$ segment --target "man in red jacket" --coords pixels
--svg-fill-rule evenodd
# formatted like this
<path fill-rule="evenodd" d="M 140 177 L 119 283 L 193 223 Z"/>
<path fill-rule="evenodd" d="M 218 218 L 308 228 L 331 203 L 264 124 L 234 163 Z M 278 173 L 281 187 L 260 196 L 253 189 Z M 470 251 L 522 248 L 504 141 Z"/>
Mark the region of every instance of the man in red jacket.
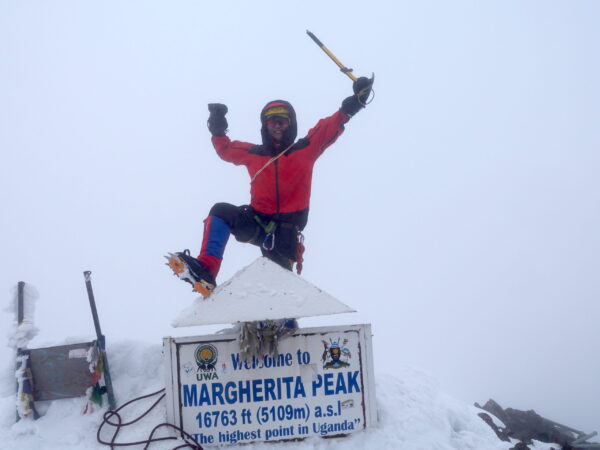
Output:
<path fill-rule="evenodd" d="M 223 160 L 246 167 L 251 179 L 251 205 L 237 206 L 226 203 L 215 203 L 204 223 L 204 234 L 200 254 L 196 259 L 186 251 L 168 255 L 168 264 L 179 278 L 193 285 L 194 290 L 207 297 L 215 286 L 223 255 L 229 237 L 232 233 L 238 241 L 251 243 L 261 247 L 262 254 L 290 271 L 294 262 L 301 263 L 302 236 L 301 232 L 307 224 L 313 167 L 317 159 L 344 131 L 344 124 L 364 106 L 372 88 L 372 80 L 362 77 L 355 81 L 353 86 L 354 94 L 343 101 L 340 109 L 332 115 L 319 121 L 305 137 L 296 141 L 297 131 L 296 114 L 291 104 L 282 100 L 270 101 L 260 112 L 262 145 L 230 140 L 226 135 L 228 124 L 226 119 L 227 107 L 221 104 L 209 104 L 208 128 L 212 135 L 212 143 L 218 154 Z"/>

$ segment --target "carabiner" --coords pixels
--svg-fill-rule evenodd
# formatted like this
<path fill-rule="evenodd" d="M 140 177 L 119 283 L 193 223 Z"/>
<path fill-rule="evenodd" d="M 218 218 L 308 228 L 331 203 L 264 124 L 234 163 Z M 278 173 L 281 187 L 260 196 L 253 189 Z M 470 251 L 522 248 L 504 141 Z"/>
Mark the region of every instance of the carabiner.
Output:
<path fill-rule="evenodd" d="M 271 251 L 274 249 L 275 245 L 275 236 L 274 232 L 269 232 L 265 237 L 262 244 L 262 248 L 267 251 Z M 266 244 L 269 240 L 270 238 L 270 245 Z"/>

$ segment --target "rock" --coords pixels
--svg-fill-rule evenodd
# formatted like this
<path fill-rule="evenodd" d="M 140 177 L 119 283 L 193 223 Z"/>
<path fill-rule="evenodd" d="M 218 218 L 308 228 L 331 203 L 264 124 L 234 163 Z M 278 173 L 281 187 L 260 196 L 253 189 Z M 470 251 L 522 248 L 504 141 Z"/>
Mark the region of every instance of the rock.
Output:
<path fill-rule="evenodd" d="M 546 443 L 555 443 L 561 445 L 563 450 L 568 450 L 573 448 L 568 443 L 573 441 L 576 437 L 573 433 L 559 428 L 552 422 L 542 417 L 532 410 L 526 411 L 517 410 L 512 408 L 503 409 L 498 403 L 491 399 L 483 406 L 475 405 L 495 416 L 504 423 L 505 428 L 501 429 L 494 424 L 490 417 L 485 417 L 480 414 L 483 420 L 491 426 L 501 440 L 506 440 L 504 436 L 522 441 L 512 449 L 519 450 L 528 449 L 527 445 L 532 444 L 532 439 Z"/>
<path fill-rule="evenodd" d="M 500 440 L 508 442 L 510 441 L 510 439 L 507 434 L 505 429 L 500 429 L 494 422 L 490 415 L 486 413 L 480 413 L 477 415 L 488 424 L 493 430 Z"/>
<path fill-rule="evenodd" d="M 528 446 L 522 442 L 520 442 L 515 445 L 515 446 L 508 450 L 531 450 L 529 446 Z"/>

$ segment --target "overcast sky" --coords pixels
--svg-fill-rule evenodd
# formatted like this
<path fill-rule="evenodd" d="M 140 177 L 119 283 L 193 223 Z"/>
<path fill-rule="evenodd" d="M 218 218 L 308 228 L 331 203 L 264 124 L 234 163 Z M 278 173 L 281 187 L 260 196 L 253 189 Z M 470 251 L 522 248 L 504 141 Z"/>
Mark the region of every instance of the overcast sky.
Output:
<path fill-rule="evenodd" d="M 600 3 L 593 1 L 315 2 L 0 1 L 0 234 L 2 254 L 0 285 L 8 305 L 14 284 L 23 279 L 41 292 L 35 319 L 41 331 L 35 345 L 93 333 L 82 272 L 91 270 L 103 330 L 109 343 L 129 338 L 160 343 L 163 336 L 205 334 L 204 328 L 172 329 L 171 320 L 195 298 L 188 285 L 172 277 L 161 256 L 170 251 L 199 250 L 203 220 L 214 202 L 249 203 L 249 178 L 244 168 L 222 162 L 214 152 L 206 126 L 207 102 L 227 103 L 231 138 L 254 142 L 260 139 L 259 111 L 266 102 L 283 97 L 297 109 L 300 137 L 322 117 L 332 114 L 351 91 L 351 83 L 304 33 L 309 28 L 357 75 L 376 73 L 376 100 L 348 123 L 346 133 L 324 154 L 315 167 L 310 219 L 307 229 L 304 277 L 359 311 L 353 315 L 301 320 L 301 325 L 373 323 L 376 373 L 393 372 L 402 365 L 417 366 L 433 373 L 447 392 L 470 403 L 494 398 L 504 406 L 532 410 L 573 427 L 600 431 L 600 274 L 600 57 Z M 259 249 L 230 240 L 219 279 L 223 281 L 259 256 Z M 14 315 L 2 313 L 2 329 L 6 331 Z M 3 369 L 13 368 L 5 348 Z"/>

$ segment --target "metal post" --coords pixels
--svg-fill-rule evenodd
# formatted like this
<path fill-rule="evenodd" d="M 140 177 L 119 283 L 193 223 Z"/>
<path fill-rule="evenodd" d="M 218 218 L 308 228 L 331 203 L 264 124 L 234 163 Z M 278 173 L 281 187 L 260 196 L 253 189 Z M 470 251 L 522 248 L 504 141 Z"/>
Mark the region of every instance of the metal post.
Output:
<path fill-rule="evenodd" d="M 579 437 L 570 443 L 570 445 L 572 445 L 586 443 L 585 441 L 586 441 L 596 436 L 598 433 L 594 431 L 593 433 L 581 435 Z"/>
<path fill-rule="evenodd" d="M 582 431 L 575 429 L 554 421 L 545 419 L 559 429 L 563 431 L 570 432 L 577 435 L 576 439 L 568 444 L 574 448 L 600 449 L 600 443 L 595 443 L 585 442 L 599 434 L 595 431 L 588 434 Z"/>
<path fill-rule="evenodd" d="M 92 313 L 95 329 L 98 339 L 102 335 L 94 296 L 91 283 L 91 271 L 84 271 L 85 280 L 90 306 Z"/>
<path fill-rule="evenodd" d="M 24 318 L 24 292 L 25 282 L 21 281 L 18 282 L 17 313 L 18 325 L 19 325 L 23 322 Z"/>
<path fill-rule="evenodd" d="M 600 448 L 600 444 L 596 443 L 593 443 L 585 442 L 592 438 L 596 436 L 597 436 L 598 432 L 592 432 L 592 433 L 585 435 L 580 436 L 580 437 L 573 441 L 569 443 L 572 447 L 577 448 Z"/>
<path fill-rule="evenodd" d="M 106 355 L 106 346 L 105 337 L 101 331 L 97 310 L 91 283 L 91 271 L 83 271 L 90 305 L 92 313 L 95 328 L 99 347 L 104 369 L 104 376 L 109 406 L 110 411 L 116 409 L 116 403 L 113 390 L 112 381 L 109 370 L 108 359 Z"/>
<path fill-rule="evenodd" d="M 17 326 L 21 325 L 24 319 L 24 292 L 25 282 L 19 280 L 18 284 L 17 295 Z M 15 374 L 20 368 L 20 364 L 15 360 Z M 19 385 L 19 381 L 17 379 L 16 384 L 16 395 L 18 396 Z M 16 348 L 16 355 L 19 356 L 21 352 L 21 348 Z M 17 422 L 21 419 L 17 410 L 16 415 L 16 420 Z"/>

